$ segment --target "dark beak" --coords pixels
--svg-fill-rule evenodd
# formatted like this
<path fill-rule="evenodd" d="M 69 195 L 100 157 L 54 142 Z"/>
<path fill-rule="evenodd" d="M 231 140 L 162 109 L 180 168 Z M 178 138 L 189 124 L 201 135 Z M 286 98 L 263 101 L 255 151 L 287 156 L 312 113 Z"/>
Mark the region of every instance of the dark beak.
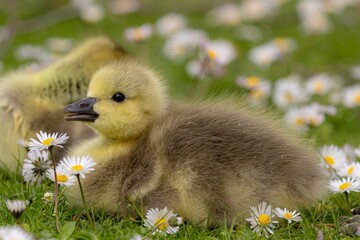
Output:
<path fill-rule="evenodd" d="M 66 106 L 65 106 L 64 110 L 65 116 L 64 115 L 65 120 L 70 121 L 82 121 L 93 122 L 98 118 L 99 114 L 93 110 L 93 105 L 95 104 L 96 100 L 96 99 L 91 97 L 87 97 L 87 98 L 80 100 Z"/>

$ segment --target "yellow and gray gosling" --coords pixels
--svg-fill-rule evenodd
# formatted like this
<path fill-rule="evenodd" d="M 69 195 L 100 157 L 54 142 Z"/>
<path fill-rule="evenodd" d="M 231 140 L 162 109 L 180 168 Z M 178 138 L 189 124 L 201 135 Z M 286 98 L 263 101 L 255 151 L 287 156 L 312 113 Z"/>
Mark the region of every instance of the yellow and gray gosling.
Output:
<path fill-rule="evenodd" d="M 0 166 L 15 172 L 17 164 L 16 158 L 22 160 L 25 156 L 25 150 L 17 145 L 18 139 L 23 139 L 27 140 L 31 137 L 35 137 L 35 133 L 40 131 L 55 132 L 64 132 L 69 133 L 71 142 L 93 134 L 90 129 L 81 125 L 67 122 L 63 118 L 63 109 L 65 105 L 85 97 L 90 79 L 92 75 L 100 66 L 123 57 L 126 55 L 113 41 L 105 37 L 96 37 L 88 40 L 81 44 L 66 56 L 41 71 L 31 73 L 17 72 L 3 76 L 0 80 L 0 134 L 1 138 L 0 143 Z"/>
<path fill-rule="evenodd" d="M 90 206 L 126 216 L 135 213 L 128 205 L 135 204 L 146 213 L 147 209 L 168 207 L 195 224 L 223 225 L 225 217 L 228 224 L 235 216 L 246 217 L 251 207 L 262 201 L 278 206 L 293 209 L 307 206 L 325 194 L 325 177 L 319 164 L 316 152 L 302 140 L 290 134 L 271 118 L 265 114 L 241 107 L 230 99 L 215 99 L 202 102 L 186 103 L 169 102 L 163 82 L 155 72 L 148 67 L 129 61 L 118 61 L 102 68 L 95 73 L 90 83 L 87 97 L 65 107 L 65 119 L 69 121 L 84 121 L 98 133 L 96 137 L 81 144 L 72 149 L 71 154 L 78 156 L 91 155 L 97 163 L 96 171 L 88 175 L 83 183 L 85 196 Z M 81 204 L 80 193 L 76 187 L 71 187 L 67 193 L 71 202 Z"/>

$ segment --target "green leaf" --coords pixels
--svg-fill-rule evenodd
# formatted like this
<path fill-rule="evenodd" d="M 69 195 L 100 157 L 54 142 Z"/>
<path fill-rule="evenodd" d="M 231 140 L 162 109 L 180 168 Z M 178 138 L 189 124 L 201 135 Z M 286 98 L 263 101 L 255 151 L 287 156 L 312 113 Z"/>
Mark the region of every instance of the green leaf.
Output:
<path fill-rule="evenodd" d="M 75 228 L 76 222 L 68 222 L 62 227 L 61 232 L 61 238 L 64 239 L 69 239 L 73 232 L 74 232 Z"/>

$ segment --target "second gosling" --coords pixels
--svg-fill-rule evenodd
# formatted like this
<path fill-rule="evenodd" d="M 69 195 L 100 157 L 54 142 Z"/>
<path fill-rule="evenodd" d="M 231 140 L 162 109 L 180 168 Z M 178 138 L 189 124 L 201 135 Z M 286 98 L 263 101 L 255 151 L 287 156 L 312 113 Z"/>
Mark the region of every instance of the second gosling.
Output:
<path fill-rule="evenodd" d="M 132 214 L 129 204 L 138 204 L 138 208 L 145 212 L 149 209 L 167 207 L 173 210 L 194 224 L 222 225 L 226 218 L 228 223 L 236 216 L 246 217 L 252 207 L 264 200 L 275 206 L 293 209 L 308 206 L 324 194 L 325 179 L 315 151 L 302 140 L 290 134 L 271 118 L 265 114 L 241 107 L 232 100 L 210 100 L 194 103 L 178 103 L 169 101 L 164 84 L 158 75 L 150 68 L 137 63 L 120 61 L 106 66 L 97 71 L 92 78 L 86 98 L 65 107 L 65 119 L 71 121 L 84 121 L 97 132 L 98 136 L 72 149 L 72 155 L 91 155 L 98 164 L 96 170 L 85 179 L 83 188 L 89 205 L 126 216 Z M 80 193 L 76 187 L 71 187 L 68 194 L 71 201 L 81 203 Z"/>

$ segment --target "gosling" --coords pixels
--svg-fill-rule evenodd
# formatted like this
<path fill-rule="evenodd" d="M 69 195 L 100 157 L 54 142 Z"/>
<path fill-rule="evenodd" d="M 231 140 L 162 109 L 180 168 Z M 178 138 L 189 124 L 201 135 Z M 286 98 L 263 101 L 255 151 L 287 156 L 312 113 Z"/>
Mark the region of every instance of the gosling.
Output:
<path fill-rule="evenodd" d="M 90 79 L 93 73 L 101 66 L 115 60 L 126 56 L 125 52 L 118 47 L 113 41 L 105 37 L 95 37 L 86 41 L 63 58 L 46 68 L 38 72 L 30 73 L 16 72 L 2 77 L 0 81 L 0 150 L 1 154 L 0 159 L 0 166 L 14 172 L 17 165 L 16 159 L 23 160 L 26 153 L 25 149 L 18 147 L 17 142 L 21 139 L 28 139 L 35 136 L 35 133 L 40 131 L 53 132 L 66 132 L 70 134 L 71 139 L 75 142 L 87 136 L 91 135 L 93 131 L 88 128 L 81 125 L 67 122 L 63 120 L 63 109 L 65 105 L 85 97 Z"/>
<path fill-rule="evenodd" d="M 293 209 L 308 206 L 324 194 L 325 179 L 316 153 L 310 146 L 280 127 L 278 123 L 266 114 L 253 111 L 240 106 L 230 99 L 220 100 L 218 99 L 192 103 L 169 102 L 164 84 L 157 74 L 149 68 L 138 63 L 119 61 L 110 64 L 97 71 L 92 78 L 86 98 L 65 106 L 65 119 L 69 121 L 83 121 L 97 132 L 97 136 L 73 148 L 70 153 L 76 156 L 91 155 L 98 164 L 95 171 L 84 179 L 83 186 L 86 199 L 90 206 L 125 216 L 133 216 L 134 212 L 130 206 L 136 206 L 144 213 L 151 208 L 159 208 L 168 207 L 187 219 L 192 224 L 224 225 L 224 218 L 229 223 L 236 217 L 246 217 L 251 207 L 265 201 L 276 206 Z M 74 204 L 81 204 L 80 192 L 77 187 L 70 187 L 67 192 L 69 200 Z"/>

